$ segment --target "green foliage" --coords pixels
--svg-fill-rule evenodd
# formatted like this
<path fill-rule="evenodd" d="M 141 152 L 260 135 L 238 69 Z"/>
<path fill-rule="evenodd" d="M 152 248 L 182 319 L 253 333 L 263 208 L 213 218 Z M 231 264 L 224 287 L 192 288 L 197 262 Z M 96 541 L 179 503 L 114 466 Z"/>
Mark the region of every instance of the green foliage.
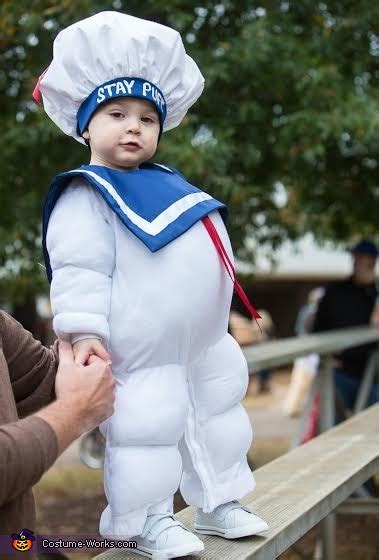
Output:
<path fill-rule="evenodd" d="M 31 101 L 31 93 L 38 77 L 51 59 L 52 41 L 60 29 L 81 18 L 105 9 L 116 9 L 173 26 L 181 32 L 188 51 L 198 63 L 206 79 L 206 91 L 179 128 L 164 135 L 156 159 L 179 168 L 190 180 L 229 204 L 231 214 L 230 230 L 233 244 L 240 256 L 252 259 L 245 242 L 247 236 L 275 248 L 285 239 L 297 237 L 311 230 L 319 240 L 330 239 L 345 241 L 358 234 L 373 235 L 377 234 L 379 125 L 378 104 L 379 5 L 368 0 L 311 2 L 231 0 L 205 0 L 201 3 L 188 0 L 114 0 L 32 0 L 26 3 L 3 0 L 0 15 L 2 42 L 0 81 L 2 101 L 0 149 L 2 154 L 1 185 L 2 217 L 0 227 L 0 284 L 10 297 L 21 299 L 42 286 L 40 238 L 40 216 L 47 187 L 52 176 L 88 160 L 86 149 L 63 135 Z"/>

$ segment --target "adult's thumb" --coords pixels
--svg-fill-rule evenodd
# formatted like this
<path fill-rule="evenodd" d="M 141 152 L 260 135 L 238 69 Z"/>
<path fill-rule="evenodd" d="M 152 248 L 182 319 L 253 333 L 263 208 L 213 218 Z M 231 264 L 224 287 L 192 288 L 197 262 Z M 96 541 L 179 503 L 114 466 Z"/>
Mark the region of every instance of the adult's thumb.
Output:
<path fill-rule="evenodd" d="M 58 348 L 59 352 L 59 361 L 60 365 L 72 365 L 74 361 L 74 356 L 71 344 L 67 341 L 60 340 Z"/>

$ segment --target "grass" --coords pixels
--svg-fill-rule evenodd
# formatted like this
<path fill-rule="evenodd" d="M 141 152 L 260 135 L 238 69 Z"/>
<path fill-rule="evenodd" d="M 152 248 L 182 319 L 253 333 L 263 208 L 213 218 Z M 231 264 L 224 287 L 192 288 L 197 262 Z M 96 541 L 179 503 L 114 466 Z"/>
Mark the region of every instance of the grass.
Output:
<path fill-rule="evenodd" d="M 34 488 L 36 496 L 39 497 L 53 494 L 58 497 L 61 496 L 74 496 L 79 494 L 86 495 L 101 491 L 103 487 L 103 471 L 100 469 L 92 469 L 80 464 L 57 466 L 52 468 L 45 474 Z"/>

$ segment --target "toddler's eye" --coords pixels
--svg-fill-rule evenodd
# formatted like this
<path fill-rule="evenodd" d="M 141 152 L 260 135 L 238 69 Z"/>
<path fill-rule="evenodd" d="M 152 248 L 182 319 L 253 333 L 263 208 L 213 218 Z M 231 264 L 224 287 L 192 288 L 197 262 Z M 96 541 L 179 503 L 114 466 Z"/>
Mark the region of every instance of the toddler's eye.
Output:
<path fill-rule="evenodd" d="M 117 111 L 112 111 L 114 112 L 110 113 L 111 116 L 120 119 L 118 118 L 123 118 L 124 116 L 125 115 L 121 112 Z"/>
<path fill-rule="evenodd" d="M 141 117 L 142 122 L 149 123 L 154 123 L 155 121 L 152 117 L 146 116 L 142 116 L 144 117 Z"/>

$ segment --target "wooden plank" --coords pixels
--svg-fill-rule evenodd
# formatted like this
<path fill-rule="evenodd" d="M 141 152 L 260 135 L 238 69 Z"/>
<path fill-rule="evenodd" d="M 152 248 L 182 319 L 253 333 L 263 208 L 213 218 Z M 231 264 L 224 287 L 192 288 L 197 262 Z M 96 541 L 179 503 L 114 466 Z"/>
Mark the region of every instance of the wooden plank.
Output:
<path fill-rule="evenodd" d="M 348 499 L 340 505 L 339 505 L 337 509 L 337 513 L 346 514 L 350 514 L 357 515 L 355 514 L 375 515 L 379 515 L 379 498 L 351 498 L 353 499 Z"/>
<path fill-rule="evenodd" d="M 275 558 L 297 540 L 324 517 L 332 511 L 369 477 L 379 470 L 379 403 L 302 446 L 297 448 L 255 471 L 257 489 L 242 501 L 268 522 L 270 529 L 265 537 L 254 537 L 231 541 L 216 537 L 201 535 L 206 548 L 199 556 L 187 556 L 191 559 L 214 560 L 226 559 L 231 560 L 265 560 Z M 131 560 L 139 557 L 131 552 L 109 551 L 96 556 L 97 560 Z M 194 508 L 188 508 L 177 514 L 177 518 L 189 527 L 193 527 L 194 517 Z"/>
<path fill-rule="evenodd" d="M 335 330 L 322 333 L 282 339 L 251 346 L 243 347 L 243 351 L 251 370 L 260 371 L 261 369 L 282 366 L 293 362 L 297 358 L 312 353 L 317 353 L 322 356 L 332 354 L 347 348 L 370 342 L 379 341 L 379 329 L 368 327 L 357 327 L 353 328 Z"/>

